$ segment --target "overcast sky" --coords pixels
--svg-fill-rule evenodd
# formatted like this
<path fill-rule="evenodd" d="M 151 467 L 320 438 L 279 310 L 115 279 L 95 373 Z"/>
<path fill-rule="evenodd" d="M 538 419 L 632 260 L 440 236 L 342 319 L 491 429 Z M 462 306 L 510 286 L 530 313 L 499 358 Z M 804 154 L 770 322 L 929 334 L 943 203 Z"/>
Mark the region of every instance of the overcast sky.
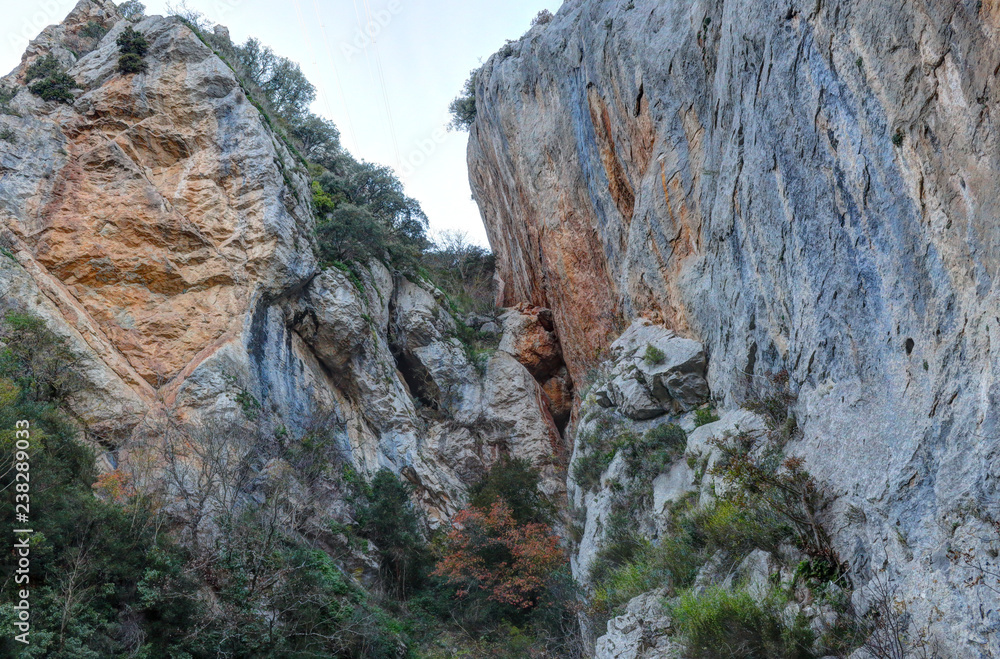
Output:
<path fill-rule="evenodd" d="M 187 0 L 188 7 L 201 12 L 211 21 L 227 25 L 235 42 L 254 35 L 277 53 L 297 61 L 319 92 L 312 111 L 333 119 L 341 130 L 343 143 L 357 157 L 393 167 L 402 177 L 408 194 L 419 200 L 430 220 L 432 233 L 446 228 L 464 231 L 475 241 L 486 246 L 486 235 L 468 186 L 465 153 L 467 133 L 441 131 L 448 121 L 447 107 L 471 71 L 509 39 L 518 39 L 541 8 L 555 12 L 562 0 L 254 0 Z M 7 72 L 16 66 L 27 43 L 48 24 L 60 22 L 77 0 L 36 0 L 21 2 L 3 0 L 4 18 L 0 34 L 0 71 Z M 166 13 L 167 0 L 146 1 L 148 14 Z M 367 25 L 373 26 L 374 39 L 366 36 Z"/>

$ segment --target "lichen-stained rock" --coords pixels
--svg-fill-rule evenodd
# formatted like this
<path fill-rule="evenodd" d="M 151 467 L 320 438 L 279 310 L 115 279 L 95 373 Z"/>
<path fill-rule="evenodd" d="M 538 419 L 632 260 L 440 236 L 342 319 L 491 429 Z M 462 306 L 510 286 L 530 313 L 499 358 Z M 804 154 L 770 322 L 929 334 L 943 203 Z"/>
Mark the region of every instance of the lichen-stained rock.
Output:
<path fill-rule="evenodd" d="M 962 503 L 996 501 L 1000 447 L 999 235 L 996 228 L 1000 139 L 995 120 L 1000 12 L 996 2 L 706 0 L 623 3 L 613 0 L 565 2 L 556 16 L 488 60 L 476 82 L 476 114 L 469 141 L 470 180 L 495 252 L 506 306 L 532 302 L 552 309 L 569 372 L 578 380 L 613 338 L 621 315 L 651 317 L 706 347 L 713 396 L 732 408 L 740 404 L 750 381 L 786 368 L 800 400 L 795 415 L 805 438 L 793 448 L 830 493 L 840 498 L 832 524 L 843 557 L 859 567 L 886 551 L 908 567 L 898 574 L 901 592 L 954 657 L 1000 653 L 997 593 L 954 583 L 948 563 L 934 559 L 963 522 Z M 865 522 L 851 522 L 842 515 L 853 508 L 869 511 Z M 895 549 L 897 530 L 910 548 Z"/>

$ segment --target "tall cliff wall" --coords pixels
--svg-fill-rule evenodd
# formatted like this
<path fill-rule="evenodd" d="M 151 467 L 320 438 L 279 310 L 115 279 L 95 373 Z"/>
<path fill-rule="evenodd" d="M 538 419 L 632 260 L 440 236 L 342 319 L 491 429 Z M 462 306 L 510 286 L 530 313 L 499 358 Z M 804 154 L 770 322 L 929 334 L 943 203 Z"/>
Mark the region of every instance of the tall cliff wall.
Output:
<path fill-rule="evenodd" d="M 300 435 L 319 423 L 338 440 L 339 448 L 363 473 L 387 467 L 411 481 L 433 522 L 441 522 L 464 504 L 464 491 L 502 454 L 528 458 L 545 471 L 547 492 L 557 494 L 563 486 L 554 471 L 561 441 L 541 386 L 512 353 L 499 350 L 477 368 L 456 336 L 456 323 L 440 292 L 426 280 L 412 281 L 374 261 L 351 273 L 317 264 L 307 167 L 249 96 L 232 69 L 179 17 L 148 16 L 131 25 L 108 0 L 82 0 L 63 23 L 49 27 L 31 43 L 20 65 L 0 82 L 16 92 L 0 114 L 0 228 L 4 246 L 0 259 L 0 311 L 26 310 L 42 318 L 82 356 L 88 387 L 71 401 L 76 415 L 111 461 L 127 457 L 135 439 L 168 416 L 188 422 L 261 419 L 269 431 Z M 27 68 L 51 53 L 75 81 L 72 101 L 44 101 L 27 89 Z M 121 74 L 116 38 L 130 25 L 149 41 L 146 73 Z M 107 33 L 95 36 L 94 23 Z"/>
<path fill-rule="evenodd" d="M 836 499 L 829 523 L 840 553 L 856 569 L 888 565 L 921 616 L 946 643 L 950 656 L 995 656 L 1000 650 L 1000 607 L 994 591 L 963 585 L 970 574 L 945 558 L 950 549 L 989 547 L 986 521 L 997 518 L 1000 475 L 1000 306 L 998 302 L 1000 163 L 997 131 L 1000 4 L 988 1 L 871 2 L 775 0 L 568 0 L 552 21 L 540 24 L 488 60 L 478 77 L 468 156 L 471 183 L 497 255 L 502 305 L 530 302 L 550 306 L 571 373 L 579 382 L 629 317 L 650 317 L 706 345 L 712 394 L 725 406 L 739 404 L 747 378 L 786 368 L 798 393 L 797 415 L 805 437 L 793 448 Z"/>

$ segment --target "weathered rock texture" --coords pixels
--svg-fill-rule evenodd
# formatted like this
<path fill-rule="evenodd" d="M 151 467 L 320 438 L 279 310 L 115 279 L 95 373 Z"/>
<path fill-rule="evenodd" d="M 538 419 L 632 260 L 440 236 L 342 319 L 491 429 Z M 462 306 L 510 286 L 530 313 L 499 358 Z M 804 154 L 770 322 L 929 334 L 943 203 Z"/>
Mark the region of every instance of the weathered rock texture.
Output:
<path fill-rule="evenodd" d="M 740 400 L 746 376 L 787 368 L 799 395 L 798 414 L 806 438 L 794 449 L 839 500 L 830 521 L 843 557 L 859 570 L 887 563 L 912 609 L 953 656 L 1000 654 L 1000 603 L 994 590 L 963 584 L 971 573 L 947 559 L 948 549 L 989 548 L 986 519 L 998 517 L 1000 310 L 997 300 L 1000 241 L 996 220 L 1000 189 L 997 127 L 1000 5 L 987 1 L 892 2 L 737 0 L 653 1 L 569 0 L 550 23 L 539 25 L 486 63 L 476 86 L 477 115 L 469 143 L 470 179 L 498 258 L 504 306 L 530 302 L 550 308 L 570 372 L 577 381 L 620 330 L 622 317 L 649 316 L 706 346 L 712 394 L 731 406 Z"/>
<path fill-rule="evenodd" d="M 360 275 L 317 268 L 306 170 L 250 100 L 231 69 L 178 18 L 146 17 L 133 26 L 150 42 L 146 74 L 120 75 L 116 38 L 127 25 L 110 1 L 82 0 L 62 25 L 48 27 L 29 47 L 20 66 L 2 80 L 20 87 L 0 123 L 17 137 L 0 141 L 0 224 L 7 247 L 0 259 L 0 309 L 23 308 L 41 317 L 85 357 L 89 388 L 74 401 L 74 411 L 98 433 L 106 448 L 129 452 L 129 438 L 168 412 L 185 421 L 264 419 L 272 430 L 300 434 L 321 421 L 337 437 L 353 464 L 367 473 L 386 466 L 412 481 L 433 522 L 440 522 L 464 505 L 465 489 L 503 453 L 527 458 L 543 470 L 545 491 L 557 496 L 564 487 L 554 471 L 561 440 L 540 384 L 514 356 L 500 350 L 477 368 L 455 336 L 455 324 L 432 285 L 408 280 L 377 263 L 358 266 Z M 23 86 L 26 67 L 49 52 L 56 56 L 78 84 L 73 103 L 45 103 Z M 80 35 L 91 20 L 110 30 L 99 40 Z"/>

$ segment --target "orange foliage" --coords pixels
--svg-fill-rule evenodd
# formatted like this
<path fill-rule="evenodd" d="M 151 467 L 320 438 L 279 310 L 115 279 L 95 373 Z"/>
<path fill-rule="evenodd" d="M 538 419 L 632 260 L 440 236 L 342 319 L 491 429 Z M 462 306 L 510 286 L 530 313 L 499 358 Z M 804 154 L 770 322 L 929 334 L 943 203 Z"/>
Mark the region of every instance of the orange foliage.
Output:
<path fill-rule="evenodd" d="M 117 503 L 121 503 L 135 496 L 137 492 L 135 486 L 131 481 L 130 477 L 119 469 L 101 474 L 92 488 L 99 494 Z"/>
<path fill-rule="evenodd" d="M 452 521 L 452 528 L 447 537 L 447 554 L 436 566 L 434 574 L 463 585 L 458 596 L 466 596 L 471 588 L 476 587 L 489 593 L 489 599 L 521 608 L 530 608 L 535 604 L 545 585 L 546 578 L 565 563 L 565 557 L 558 545 L 559 541 L 548 525 L 540 523 L 518 525 L 506 503 L 499 499 L 487 510 L 471 508 L 459 512 Z"/>

